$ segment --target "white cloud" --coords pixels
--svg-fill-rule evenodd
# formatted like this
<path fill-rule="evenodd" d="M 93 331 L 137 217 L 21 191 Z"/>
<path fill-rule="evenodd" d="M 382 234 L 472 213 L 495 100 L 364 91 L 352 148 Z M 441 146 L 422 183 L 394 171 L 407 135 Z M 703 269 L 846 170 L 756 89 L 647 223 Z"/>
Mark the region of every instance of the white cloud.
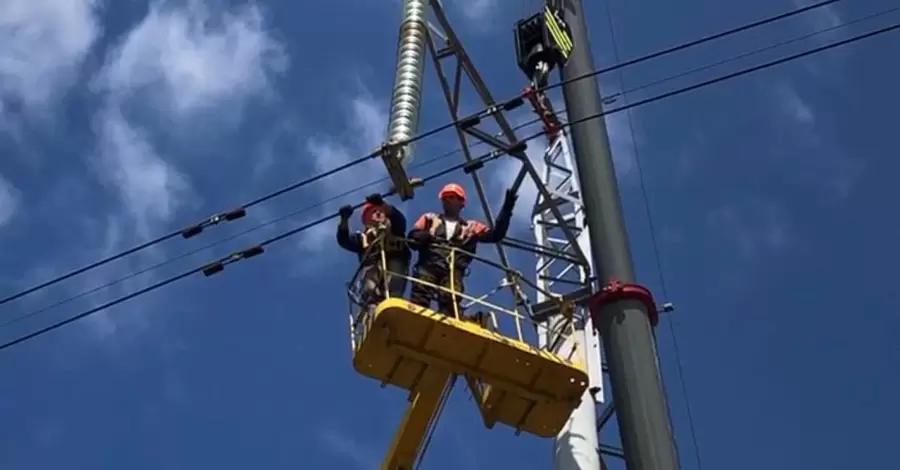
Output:
<path fill-rule="evenodd" d="M 633 128 L 637 132 L 638 126 L 633 122 L 637 119 L 633 114 L 629 115 L 629 111 L 624 111 L 606 116 L 605 121 L 617 177 L 621 184 L 630 184 L 636 181 L 635 177 L 639 176 L 636 172 L 636 157 L 635 148 L 639 143 L 639 139 L 631 133 Z M 629 125 L 629 119 L 632 121 Z"/>
<path fill-rule="evenodd" d="M 326 171 L 355 160 L 372 151 L 382 143 L 386 134 L 388 115 L 386 103 L 375 100 L 367 90 L 362 89 L 358 95 L 350 100 L 346 105 L 347 124 L 345 130 L 338 135 L 330 136 L 315 136 L 307 139 L 306 148 L 312 158 L 312 165 L 316 173 Z M 323 180 L 322 186 L 328 188 L 324 193 L 330 196 L 336 193 L 342 193 L 369 183 L 377 178 L 372 175 L 384 176 L 382 161 L 375 159 L 357 165 Z M 334 234 L 334 227 L 330 224 L 321 224 L 303 233 L 298 242 L 302 249 L 311 253 L 320 253 L 319 247 L 324 243 L 329 243 Z M 337 205 L 351 202 L 349 195 L 345 200 L 320 209 L 318 216 L 335 211 Z M 372 186 L 372 192 L 387 190 L 388 183 L 382 187 Z"/>
<path fill-rule="evenodd" d="M 817 108 L 804 98 L 798 88 L 788 81 L 782 81 L 771 88 L 777 107 L 786 121 L 786 126 L 779 126 L 787 131 L 785 135 L 791 140 L 791 150 L 786 154 L 781 148 L 777 149 L 777 155 L 783 155 L 787 163 L 800 165 L 801 171 L 788 172 L 802 181 L 824 191 L 829 197 L 840 201 L 848 196 L 865 170 L 864 159 L 857 155 L 851 155 L 843 152 L 836 132 L 829 132 L 830 125 L 827 114 L 817 117 Z"/>
<path fill-rule="evenodd" d="M 239 104 L 245 96 L 268 91 L 273 75 L 284 71 L 288 63 L 282 45 L 265 32 L 262 13 L 256 5 L 248 5 L 234 12 L 213 13 L 206 4 L 198 0 L 191 0 L 186 7 L 170 7 L 160 1 L 153 4 L 148 14 L 139 25 L 130 31 L 108 60 L 104 72 L 98 81 L 101 88 L 115 95 L 126 97 L 137 92 L 149 92 L 152 99 L 157 98 L 171 110 L 178 114 L 224 104 Z"/>
<path fill-rule="evenodd" d="M 89 332 L 94 339 L 104 340 L 104 346 L 115 349 L 129 346 L 152 326 L 154 317 L 151 313 L 155 304 L 152 296 L 143 296 L 138 300 L 133 300 L 127 303 L 127 307 L 120 307 L 101 310 L 90 316 L 86 324 L 89 328 Z M 84 223 L 86 233 L 90 236 L 90 252 L 73 264 L 81 266 L 87 262 L 112 256 L 133 243 L 132 223 L 129 219 L 118 214 L 111 214 L 102 218 L 86 219 Z M 133 274 L 151 262 L 160 262 L 163 254 L 155 250 L 149 250 L 138 257 L 126 259 L 89 272 L 79 278 L 72 288 L 78 293 L 90 291 L 111 281 L 121 279 Z M 126 295 L 144 287 L 151 281 L 151 272 L 127 279 L 119 283 L 103 289 L 88 297 L 86 308 L 94 308 L 121 296 Z"/>
<path fill-rule="evenodd" d="M 811 106 L 799 94 L 796 89 L 786 83 L 782 82 L 775 87 L 773 91 L 775 95 L 782 112 L 798 124 L 806 126 L 814 126 L 816 121 Z"/>
<path fill-rule="evenodd" d="M 386 103 L 378 101 L 364 88 L 358 95 L 349 101 L 346 106 L 347 125 L 345 131 L 338 136 L 315 136 L 307 139 L 307 149 L 313 158 L 313 166 L 317 172 L 325 171 L 354 160 L 376 149 L 385 140 L 388 118 L 388 112 Z M 373 172 L 371 171 L 378 162 L 374 162 L 360 165 L 338 174 L 328 180 L 329 187 L 347 187 L 369 181 Z"/>
<path fill-rule="evenodd" d="M 483 26 L 491 24 L 491 14 L 494 13 L 498 5 L 497 0 L 453 0 L 453 4 L 461 11 L 468 21 L 476 26 Z"/>
<path fill-rule="evenodd" d="M 98 0 L 3 0 L 0 4 L 0 77 L 0 116 L 16 108 L 40 112 L 74 82 L 79 68 L 101 31 L 94 13 Z"/>
<path fill-rule="evenodd" d="M 350 463 L 361 470 L 366 470 L 377 467 L 381 459 L 379 455 L 371 449 L 366 447 L 356 439 L 346 434 L 335 429 L 331 428 L 324 431 L 319 436 L 328 451 Z"/>
<path fill-rule="evenodd" d="M 715 275 L 716 288 L 722 290 L 746 289 L 749 281 L 760 267 L 790 252 L 804 251 L 805 245 L 800 235 L 796 230 L 794 221 L 787 207 L 774 200 L 745 194 L 745 195 L 715 204 L 705 214 L 705 221 L 700 227 L 704 234 L 704 246 L 719 259 L 734 265 L 738 265 L 738 269 L 719 270 Z M 677 229 L 668 231 L 668 240 L 671 243 L 686 235 Z"/>
<path fill-rule="evenodd" d="M 117 109 L 111 107 L 98 116 L 97 125 L 97 134 L 101 136 L 98 157 L 94 161 L 102 177 L 117 190 L 128 213 L 136 223 L 137 233 L 141 238 L 151 237 L 155 227 L 172 219 L 178 208 L 183 204 L 182 197 L 188 196 L 191 191 L 187 177 L 158 155 L 144 133 L 139 129 L 132 127 Z"/>
<path fill-rule="evenodd" d="M 266 32 L 261 11 L 254 4 L 226 12 L 215 10 L 198 0 L 190 0 L 184 7 L 162 2 L 153 2 L 147 15 L 123 36 L 110 50 L 101 69 L 94 78 L 93 89 L 103 101 L 92 121 L 97 138 L 96 149 L 90 161 L 99 179 L 119 196 L 121 206 L 94 218 L 87 228 L 91 240 L 97 240 L 96 255 L 107 256 L 171 229 L 171 224 L 181 210 L 200 204 L 200 195 L 178 161 L 186 155 L 178 151 L 178 146 L 164 146 L 153 137 L 160 123 L 176 123 L 172 129 L 187 135 L 212 119 L 218 121 L 222 115 L 232 116 L 231 123 L 237 124 L 244 104 L 251 98 L 265 96 L 272 91 L 272 77 L 283 70 L 288 62 L 280 44 Z M 82 287 L 88 289 L 125 275 L 165 255 L 161 248 L 154 248 L 130 259 L 85 276 Z M 103 313 L 93 323 L 101 337 L 122 337 L 123 320 Z M 148 275 L 134 278 L 98 296 L 97 304 L 114 295 L 142 287 L 153 279 Z M 215 146 L 215 139 L 192 139 L 190 150 L 202 150 L 203 141 Z M 128 332 L 135 333 L 145 328 L 134 328 L 134 320 L 128 320 Z"/>
<path fill-rule="evenodd" d="M 817 8 L 802 16 L 816 29 L 824 29 L 836 26 L 842 23 L 841 17 L 835 6 L 832 4 Z M 813 3 L 813 0 L 791 0 L 796 8 L 800 8 L 805 7 Z"/>
<path fill-rule="evenodd" d="M 18 209 L 20 201 L 20 192 L 9 182 L 0 175 L 0 227 L 6 225 L 14 216 Z"/>
<path fill-rule="evenodd" d="M 639 176 L 636 171 L 637 167 L 637 160 L 636 149 L 640 144 L 640 139 L 635 135 L 640 129 L 635 108 L 604 115 L 604 119 L 617 177 L 620 184 L 632 184 L 638 181 L 635 177 Z M 609 112 L 629 104 L 628 95 L 623 95 L 622 82 L 618 77 L 614 81 L 611 74 L 600 84 L 602 77 L 598 77 L 598 86 L 602 96 L 615 97 L 608 105 L 604 104 L 604 111 Z"/>
<path fill-rule="evenodd" d="M 139 124 L 127 119 L 125 111 L 137 107 L 154 107 L 167 118 L 176 118 L 197 110 L 238 110 L 247 99 L 270 90 L 272 74 L 283 71 L 287 61 L 280 44 L 265 31 L 260 10 L 253 4 L 231 12 L 213 12 L 204 2 L 193 0 L 183 7 L 173 7 L 160 2 L 152 4 L 147 16 L 125 36 L 109 55 L 95 82 L 98 90 L 105 93 L 106 104 L 97 117 L 96 127 L 99 137 L 99 169 L 105 180 L 115 185 L 130 215 L 135 218 L 143 236 L 156 225 L 169 221 L 192 193 L 187 177 L 180 172 L 171 158 L 167 160 L 157 153 L 148 135 Z M 200 125 L 192 120 L 189 125 Z"/>
<path fill-rule="evenodd" d="M 479 33 L 490 31 L 487 26 L 492 25 L 491 14 L 497 13 L 497 9 L 501 4 L 496 0 L 444 0 L 442 3 L 446 11 L 451 9 L 463 15 L 470 27 L 475 29 Z M 394 8 L 402 6 L 402 0 L 395 0 L 390 4 Z M 396 11 L 402 11 L 402 7 Z M 453 21 L 452 16 L 449 20 Z"/>
<path fill-rule="evenodd" d="M 839 81 L 842 75 L 841 71 L 851 48 L 836 48 L 831 50 L 826 54 L 807 60 L 800 61 L 801 66 L 814 76 L 816 80 L 830 82 Z M 842 16 L 835 5 L 831 4 L 826 6 L 817 8 L 802 15 L 800 20 L 805 23 L 810 32 L 820 31 L 838 26 L 844 23 Z M 812 40 L 820 44 L 826 44 L 836 40 L 844 33 L 843 29 L 836 29 L 828 32 L 816 35 Z M 815 0 L 791 0 L 797 8 L 804 7 L 812 4 Z"/>
<path fill-rule="evenodd" d="M 358 144 L 363 146 L 363 148 L 372 148 L 381 144 L 385 136 L 388 120 L 388 114 L 387 107 L 383 104 L 376 101 L 367 93 L 352 100 L 351 105 L 352 124 L 351 128 L 359 133 L 359 137 Z"/>
<path fill-rule="evenodd" d="M 745 262 L 759 261 L 769 254 L 787 249 L 795 241 L 791 218 L 784 207 L 760 198 L 748 197 L 734 203 L 724 204 L 709 211 L 706 218 L 707 227 L 715 233 L 718 239 L 728 244 L 727 248 L 733 249 Z"/>

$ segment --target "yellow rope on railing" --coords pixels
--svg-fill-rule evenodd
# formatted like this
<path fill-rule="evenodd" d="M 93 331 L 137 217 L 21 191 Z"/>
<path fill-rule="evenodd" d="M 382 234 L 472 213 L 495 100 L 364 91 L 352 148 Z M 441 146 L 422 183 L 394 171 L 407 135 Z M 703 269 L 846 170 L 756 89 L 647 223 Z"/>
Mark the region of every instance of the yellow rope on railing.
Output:
<path fill-rule="evenodd" d="M 496 268 L 505 271 L 509 280 L 517 285 L 520 280 L 542 292 L 538 286 L 525 280 L 519 272 L 506 268 L 488 260 L 456 247 L 443 244 L 436 244 L 441 248 L 449 251 L 447 258 L 450 265 L 449 275 L 450 279 L 449 287 L 440 285 L 404 274 L 388 271 L 387 255 L 385 247 L 385 240 L 390 235 L 385 232 L 380 232 L 375 239 L 368 243 L 362 258 L 365 263 L 372 249 L 379 249 L 379 258 L 378 262 L 384 299 L 391 298 L 390 285 L 394 276 L 404 279 L 412 283 L 426 286 L 434 290 L 449 295 L 453 304 L 453 310 L 452 314 L 456 319 L 461 320 L 460 304 L 461 299 L 469 301 L 470 305 L 477 304 L 513 317 L 518 341 L 525 342 L 522 324 L 523 318 L 531 322 L 531 318 L 527 318 L 514 309 L 509 309 L 480 298 L 461 292 L 457 292 L 457 276 L 456 260 L 457 252 L 468 255 L 472 259 Z M 351 312 L 351 331 L 354 336 L 361 320 L 368 316 L 364 305 L 360 305 L 363 309 L 355 317 Z M 351 290 L 349 294 L 353 303 L 353 297 L 357 297 L 357 305 L 362 299 L 358 296 L 354 295 L 352 285 L 359 284 L 358 279 L 364 268 L 364 263 L 361 263 L 350 282 Z M 499 329 L 497 318 L 492 310 L 490 315 L 495 330 Z M 566 325 L 574 323 L 569 310 L 569 315 L 564 315 Z M 391 237 L 401 241 L 410 241 L 400 237 Z M 563 336 L 563 331 L 556 331 L 559 337 Z M 558 338 L 547 342 L 551 344 L 557 342 Z M 370 265 L 368 269 L 377 269 Z M 365 290 L 365 281 L 361 285 Z M 561 330 L 568 330 L 566 326 Z M 355 346 L 355 339 L 351 342 Z M 560 299 L 561 306 L 564 302 Z"/>

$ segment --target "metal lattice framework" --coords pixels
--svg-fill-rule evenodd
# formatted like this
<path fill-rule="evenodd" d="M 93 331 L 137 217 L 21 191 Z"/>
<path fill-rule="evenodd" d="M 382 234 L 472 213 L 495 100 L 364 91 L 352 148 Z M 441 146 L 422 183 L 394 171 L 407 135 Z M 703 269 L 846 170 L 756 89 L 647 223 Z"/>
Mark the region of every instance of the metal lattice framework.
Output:
<path fill-rule="evenodd" d="M 567 135 L 563 130 L 550 140 L 544 153 L 540 185 L 546 188 L 552 197 L 549 201 L 539 197 L 533 210 L 532 223 L 536 246 L 545 249 L 536 253 L 536 283 L 545 291 L 571 300 L 577 305 L 583 305 L 584 301 L 591 293 L 590 262 L 582 263 L 577 258 L 579 251 L 590 255 L 589 232 L 584 223 L 584 214 L 578 180 L 569 146 Z M 581 319 L 585 345 L 588 349 L 587 359 L 591 380 L 591 393 L 597 404 L 605 401 L 601 371 L 601 344 L 591 324 L 591 317 L 580 306 L 576 316 Z M 534 313 L 542 322 L 550 322 L 553 312 L 543 307 L 551 305 L 541 292 L 536 292 L 538 302 Z M 558 218 L 547 208 L 552 204 L 559 208 L 562 216 Z M 575 246 L 566 238 L 565 233 L 571 233 L 575 239 Z"/>
<path fill-rule="evenodd" d="M 573 342 L 584 344 L 586 360 L 591 378 L 590 395 L 569 421 L 599 431 L 613 416 L 612 402 L 605 397 L 603 370 L 600 341 L 585 310 L 581 307 L 592 291 L 589 237 L 584 221 L 582 200 L 567 135 L 563 130 L 550 136 L 540 170 L 529 159 L 506 115 L 510 106 L 500 108 L 467 54 L 438 0 L 429 0 L 427 29 L 427 47 L 452 118 L 456 123 L 455 130 L 465 161 L 473 162 L 472 143 L 479 142 L 506 153 L 522 163 L 511 188 L 517 192 L 528 178 L 536 187 L 538 194 L 532 217 L 535 242 L 511 239 L 497 247 L 500 264 L 512 270 L 505 246 L 528 250 L 535 253 L 537 282 L 540 287 L 579 306 L 576 316 L 579 320 L 575 330 L 568 333 L 574 341 L 564 341 L 558 349 L 572 348 Z M 497 134 L 483 130 L 480 122 L 460 122 L 463 83 L 467 81 L 485 108 L 491 110 L 490 119 L 501 131 Z M 555 309 L 559 302 L 550 302 L 539 294 L 532 302 L 514 283 L 510 283 L 515 297 L 534 319 L 547 326 L 542 338 L 550 335 L 559 313 Z M 474 187 L 488 223 L 493 224 L 494 218 L 478 171 L 471 171 Z M 569 462 L 557 462 L 557 470 L 607 466 L 601 462 L 572 457 Z M 606 455 L 621 456 L 621 450 L 596 442 L 597 450 Z M 606 404 L 598 416 L 595 412 L 595 404 Z"/>
<path fill-rule="evenodd" d="M 527 177 L 536 184 L 540 197 L 552 202 L 552 195 L 542 183 L 541 176 L 524 151 L 517 136 L 504 111 L 487 88 L 481 76 L 474 66 L 448 21 L 442 6 L 436 1 L 432 1 L 430 10 L 435 21 L 429 22 L 427 44 L 452 119 L 459 123 L 455 129 L 465 161 L 473 161 L 473 154 L 470 148 L 471 139 L 482 142 L 494 148 L 505 152 L 520 161 L 522 165 L 513 182 L 512 189 L 517 192 Z M 492 110 L 491 119 L 500 130 L 500 137 L 482 130 L 480 125 L 469 122 L 459 122 L 462 117 L 460 113 L 461 94 L 464 81 L 468 81 L 485 108 Z M 493 224 L 494 217 L 487 199 L 481 179 L 476 170 L 471 173 L 478 197 L 488 223 Z M 565 230 L 563 236 L 576 247 L 577 259 L 586 264 L 587 257 L 578 249 L 575 234 L 569 230 Z M 547 211 L 560 219 L 564 217 L 559 204 L 552 203 L 547 206 Z M 498 245 L 498 253 L 500 261 L 505 267 L 510 267 L 505 247 Z M 449 80 L 447 72 L 451 69 L 453 78 Z"/>

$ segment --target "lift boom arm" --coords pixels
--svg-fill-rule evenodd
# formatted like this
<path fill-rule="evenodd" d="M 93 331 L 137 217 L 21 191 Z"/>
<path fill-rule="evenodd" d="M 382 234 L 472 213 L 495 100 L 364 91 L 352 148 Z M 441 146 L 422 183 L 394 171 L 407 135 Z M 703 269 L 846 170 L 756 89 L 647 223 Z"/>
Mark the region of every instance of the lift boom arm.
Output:
<path fill-rule="evenodd" d="M 412 470 L 423 449 L 423 443 L 428 432 L 437 420 L 444 403 L 448 397 L 455 380 L 455 375 L 432 366 L 428 366 L 423 373 L 416 391 L 411 394 L 411 399 L 402 419 L 401 423 L 380 470 Z"/>

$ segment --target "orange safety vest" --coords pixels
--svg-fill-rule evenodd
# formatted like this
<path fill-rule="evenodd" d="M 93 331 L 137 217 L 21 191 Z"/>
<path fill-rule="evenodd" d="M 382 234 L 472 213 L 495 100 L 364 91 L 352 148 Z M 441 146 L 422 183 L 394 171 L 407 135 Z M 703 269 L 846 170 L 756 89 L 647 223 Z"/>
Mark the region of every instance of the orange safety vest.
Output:
<path fill-rule="evenodd" d="M 454 232 L 448 239 L 446 230 L 447 226 L 442 215 L 434 213 L 426 213 L 417 220 L 414 226 L 415 230 L 428 230 L 435 239 L 436 243 L 458 248 L 454 256 L 456 264 L 454 269 L 465 270 L 471 262 L 471 253 L 475 253 L 477 246 L 477 236 L 488 230 L 486 225 L 478 221 L 471 221 L 463 219 L 458 219 Z M 451 250 L 440 246 L 425 246 L 419 248 L 419 264 L 426 264 L 441 268 L 449 269 Z"/>

